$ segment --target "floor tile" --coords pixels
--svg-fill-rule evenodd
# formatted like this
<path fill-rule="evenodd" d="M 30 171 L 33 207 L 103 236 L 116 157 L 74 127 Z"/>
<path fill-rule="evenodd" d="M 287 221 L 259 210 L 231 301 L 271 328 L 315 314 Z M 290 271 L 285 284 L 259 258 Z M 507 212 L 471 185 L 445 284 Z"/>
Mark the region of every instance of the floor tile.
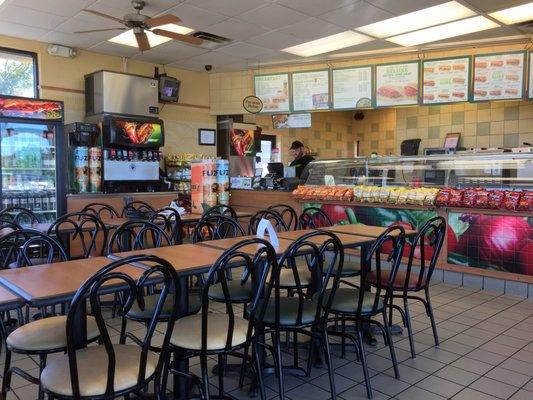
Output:
<path fill-rule="evenodd" d="M 417 358 L 413 359 L 408 359 L 401 364 L 408 366 L 418 369 L 425 372 L 432 373 L 444 367 L 446 364 L 421 356 L 417 356 Z"/>
<path fill-rule="evenodd" d="M 526 384 L 531 378 L 530 376 L 527 376 L 514 371 L 511 371 L 504 368 L 499 367 L 495 367 L 495 368 L 488 372 L 485 376 L 492 379 L 514 386 L 519 388 Z"/>
<path fill-rule="evenodd" d="M 309 384 L 311 383 L 306 383 L 305 385 L 299 386 L 294 389 L 287 391 L 286 392 L 287 397 L 296 400 L 303 399 L 303 398 L 311 400 L 325 400 L 330 398 L 330 392 L 319 388 L 319 387 Z"/>
<path fill-rule="evenodd" d="M 412 386 L 403 392 L 395 396 L 399 400 L 443 400 L 446 398 L 436 394 L 415 386 Z"/>
<path fill-rule="evenodd" d="M 511 358 L 503 362 L 500 366 L 507 369 L 517 372 L 525 374 L 533 377 L 533 364 Z"/>
<path fill-rule="evenodd" d="M 368 400 L 365 384 L 359 384 L 339 394 L 338 397 L 345 400 Z M 391 398 L 387 395 L 373 388 L 372 392 L 373 396 L 373 400 L 387 400 Z M 306 399 L 305 398 L 297 399 L 299 400 Z"/>
<path fill-rule="evenodd" d="M 455 395 L 452 399 L 453 400 L 499 400 L 499 398 L 468 388 L 465 388 L 464 390 Z"/>
<path fill-rule="evenodd" d="M 470 385 L 472 389 L 504 399 L 508 398 L 517 391 L 516 387 L 485 377 L 482 377 Z"/>
<path fill-rule="evenodd" d="M 494 367 L 489 364 L 476 360 L 466 357 L 462 357 L 451 364 L 452 366 L 481 375 L 486 373 Z"/>
<path fill-rule="evenodd" d="M 507 357 L 478 348 L 474 350 L 467 354 L 468 357 L 480 361 L 493 365 L 498 365 L 507 359 Z"/>
<path fill-rule="evenodd" d="M 457 393 L 463 389 L 463 386 L 437 376 L 430 376 L 417 383 L 416 386 L 437 394 L 442 396 L 446 398 L 450 398 Z"/>
<path fill-rule="evenodd" d="M 510 400 L 531 400 L 533 397 L 533 392 L 531 392 L 524 390 L 518 390 L 511 398 L 510 396 Z"/>
<path fill-rule="evenodd" d="M 411 386 L 409 384 L 385 374 L 380 374 L 375 376 L 371 379 L 371 383 L 372 387 L 378 389 L 382 392 L 390 396 L 394 396 Z"/>
<path fill-rule="evenodd" d="M 464 386 L 467 386 L 479 378 L 480 375 L 449 365 L 436 372 L 435 371 L 435 375 L 448 380 Z"/>
<path fill-rule="evenodd" d="M 418 382 L 428 376 L 429 374 L 420 370 L 401 364 L 398 367 L 400 375 L 400 380 L 410 384 L 414 384 Z M 386 374 L 394 378 L 394 371 L 392 367 L 384 372 Z"/>

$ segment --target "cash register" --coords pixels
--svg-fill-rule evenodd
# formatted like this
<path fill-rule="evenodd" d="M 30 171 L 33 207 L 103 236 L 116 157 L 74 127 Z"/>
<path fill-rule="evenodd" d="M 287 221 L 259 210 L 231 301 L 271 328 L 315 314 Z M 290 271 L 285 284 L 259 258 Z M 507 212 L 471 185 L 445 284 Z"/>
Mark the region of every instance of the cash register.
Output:
<path fill-rule="evenodd" d="M 296 186 L 302 182 L 295 175 L 295 167 L 285 167 L 282 163 L 276 162 L 272 162 L 267 165 L 268 174 L 265 177 L 261 179 L 261 183 L 260 185 L 262 189 L 281 190 L 293 190 Z"/>

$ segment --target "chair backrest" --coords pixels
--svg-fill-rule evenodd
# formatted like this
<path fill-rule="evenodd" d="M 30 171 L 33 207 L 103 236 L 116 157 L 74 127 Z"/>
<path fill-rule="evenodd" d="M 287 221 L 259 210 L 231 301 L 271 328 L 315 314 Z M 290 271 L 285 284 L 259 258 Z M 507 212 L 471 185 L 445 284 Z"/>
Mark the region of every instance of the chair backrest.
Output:
<path fill-rule="evenodd" d="M 178 278 L 174 269 L 167 261 L 154 256 L 142 255 L 124 258 L 111 263 L 104 267 L 82 285 L 76 293 L 71 303 L 67 318 L 66 328 L 67 336 L 67 352 L 73 398 L 80 398 L 80 390 L 76 351 L 80 346 L 80 334 L 77 323 L 81 313 L 86 313 L 84 305 L 89 298 L 91 314 L 95 317 L 100 335 L 100 346 L 104 346 L 108 362 L 94 367 L 107 369 L 107 378 L 105 398 L 114 398 L 116 355 L 102 312 L 101 305 L 100 288 L 112 279 L 115 283 L 116 292 L 124 293 L 125 299 L 123 307 L 126 314 L 136 301 L 140 308 L 144 310 L 144 299 L 143 294 L 149 281 L 157 278 L 158 282 L 157 300 L 149 321 L 146 324 L 146 328 L 143 339 L 141 340 L 140 361 L 137 384 L 131 390 L 137 390 L 145 387 L 147 383 L 146 368 L 148 354 L 155 329 L 165 301 L 170 293 L 175 293 L 169 321 L 175 321 L 179 307 L 179 298 L 177 284 Z M 165 361 L 174 324 L 170 323 L 166 325 L 155 375 L 156 382 L 155 387 L 159 387 L 158 381 Z M 117 269 L 129 263 L 149 263 L 151 268 L 145 271 L 137 281 Z M 86 332 L 82 332 L 82 336 L 86 337 Z"/>
<path fill-rule="evenodd" d="M 20 225 L 29 225 L 41 222 L 40 221 L 37 215 L 30 210 L 24 207 L 14 206 L 10 206 L 12 207 L 7 207 L 0 211 L 0 219 L 12 221 Z"/>
<path fill-rule="evenodd" d="M 267 210 L 273 210 L 279 213 L 284 221 L 289 230 L 294 230 L 298 229 L 298 216 L 295 210 L 291 206 L 284 204 L 276 204 L 268 207 Z"/>
<path fill-rule="evenodd" d="M 133 218 L 139 219 L 140 218 L 148 218 L 151 213 L 155 212 L 155 209 L 149 204 L 143 201 L 138 200 L 127 203 L 124 207 L 121 214 L 122 217 Z"/>
<path fill-rule="evenodd" d="M 299 229 L 316 229 L 320 228 L 333 226 L 333 223 L 329 216 L 322 209 L 315 207 L 308 207 L 303 210 L 302 214 L 298 217 L 298 225 Z"/>
<path fill-rule="evenodd" d="M 106 227 L 99 217 L 91 213 L 73 212 L 62 216 L 58 218 L 52 223 L 47 232 L 48 235 L 53 235 L 60 241 L 64 248 L 71 249 L 69 254 L 70 258 L 86 258 L 90 256 L 103 256 L 106 246 L 108 233 Z M 81 249 L 81 254 L 77 253 L 76 245 Z"/>
<path fill-rule="evenodd" d="M 405 241 L 405 231 L 403 227 L 395 225 L 389 227 L 378 237 L 369 250 L 364 256 L 361 263 L 360 287 L 364 290 L 359 290 L 358 307 L 356 313 L 356 318 L 361 318 L 363 313 L 363 306 L 371 308 L 365 309 L 365 313 L 378 314 L 380 307 L 380 301 L 387 305 L 392 293 L 392 289 L 402 258 Z M 369 285 L 369 274 L 373 274 L 372 286 L 376 289 L 372 292 L 365 290 Z M 388 278 L 385 282 L 381 277 L 386 265 L 389 268 Z M 368 300 L 368 293 L 372 293 L 373 299 Z M 389 253 L 385 248 L 392 249 Z"/>
<path fill-rule="evenodd" d="M 38 231 L 31 229 L 17 229 L 5 235 L 0 238 L 0 266 L 2 269 L 49 263 L 56 261 L 67 261 L 68 257 L 62 245 L 55 239 Z"/>
<path fill-rule="evenodd" d="M 410 244 L 409 259 L 406 272 L 406 279 L 404 285 L 404 290 L 419 290 L 427 288 L 429 284 L 443 245 L 445 233 L 447 228 L 446 220 L 441 216 L 437 216 L 427 221 L 420 229 L 418 233 L 411 242 L 409 239 Z M 414 287 L 409 287 L 409 283 L 412 275 L 416 273 L 412 270 L 413 266 L 413 261 L 417 252 L 421 253 L 419 257 L 420 261 L 419 269 L 416 286 Z M 426 253 L 429 252 L 429 265 L 427 264 Z"/>
<path fill-rule="evenodd" d="M 298 309 L 295 321 L 296 326 L 302 326 L 304 306 L 306 302 L 315 306 L 313 323 L 318 324 L 322 318 L 327 318 L 332 299 L 338 287 L 344 263 L 344 252 L 342 244 L 334 233 L 323 231 L 313 231 L 302 236 L 291 244 L 279 259 L 277 269 L 273 273 L 266 289 L 265 296 L 270 302 L 274 302 L 275 324 L 279 327 L 281 310 L 280 301 L 282 296 L 280 284 L 280 271 L 285 265 L 291 270 L 295 284 L 291 291 L 292 297 L 298 299 Z M 301 282 L 301 274 L 306 266 L 311 276 L 311 284 L 304 286 Z M 268 306 L 266 304 L 258 314 L 258 318 L 262 318 Z M 326 289 L 331 288 L 330 296 L 325 299 Z M 296 264 L 304 263 L 303 267 Z"/>
<path fill-rule="evenodd" d="M 285 223 L 282 217 L 277 211 L 273 210 L 260 210 L 253 215 L 250 219 L 248 229 L 248 233 L 255 235 L 257 232 L 257 228 L 261 220 L 264 219 L 270 221 L 273 227 L 277 232 L 288 231 L 289 229 Z"/>
<path fill-rule="evenodd" d="M 264 288 L 268 275 L 277 268 L 276 252 L 268 241 L 258 238 L 251 238 L 239 242 L 223 253 L 210 269 L 206 276 L 201 290 L 202 344 L 202 350 L 206 352 L 207 346 L 208 318 L 210 301 L 209 292 L 210 287 L 216 284 L 220 284 L 222 288 L 223 298 L 226 313 L 229 319 L 225 350 L 230 350 L 232 347 L 235 317 L 234 304 L 231 300 L 231 294 L 228 286 L 230 269 L 237 265 L 245 269 L 241 279 L 243 284 L 250 278 L 252 285 L 252 300 L 247 307 L 250 322 L 248 334 L 250 336 L 257 311 L 262 304 L 261 299 L 265 298 Z M 243 248 L 257 247 L 257 251 L 253 254 Z M 222 301 L 217 298 L 217 302 Z"/>
<path fill-rule="evenodd" d="M 165 207 L 156 211 L 150 215 L 149 222 L 152 222 L 161 227 L 167 234 L 170 239 L 172 244 L 178 245 L 183 243 L 183 227 L 180 215 L 178 211 L 174 209 L 169 207 Z"/>
<path fill-rule="evenodd" d="M 19 230 L 23 228 L 20 225 L 13 221 L 9 220 L 0 220 L 0 238 L 16 230 Z"/>
<path fill-rule="evenodd" d="M 153 222 L 142 220 L 132 220 L 124 223 L 115 230 L 109 240 L 107 250 L 107 254 L 112 254 L 118 252 L 168 246 L 172 244 L 171 240 L 164 230 Z"/>
<path fill-rule="evenodd" d="M 213 206 L 203 213 L 203 217 L 216 214 L 226 216 L 231 218 L 235 220 L 237 220 L 237 214 L 235 210 L 231 207 L 227 205 L 224 205 L 220 204 L 220 205 Z"/>
<path fill-rule="evenodd" d="M 86 205 L 80 212 L 86 213 L 93 214 L 102 219 L 109 219 L 118 218 L 121 216 L 116 209 L 110 205 L 103 203 L 94 202 L 96 203 L 91 203 Z"/>
<path fill-rule="evenodd" d="M 202 217 L 195 227 L 191 239 L 192 243 L 196 243 L 204 241 L 214 240 L 235 237 L 244 236 L 245 234 L 244 230 L 236 220 L 232 218 L 218 214 L 213 214 Z"/>

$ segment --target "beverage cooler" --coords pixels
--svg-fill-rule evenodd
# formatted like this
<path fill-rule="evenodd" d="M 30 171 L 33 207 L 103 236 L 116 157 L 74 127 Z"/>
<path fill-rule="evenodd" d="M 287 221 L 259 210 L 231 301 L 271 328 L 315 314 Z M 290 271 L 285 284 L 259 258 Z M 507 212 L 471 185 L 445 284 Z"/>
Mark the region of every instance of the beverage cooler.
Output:
<path fill-rule="evenodd" d="M 161 147 L 164 145 L 164 128 L 163 121 L 157 118 L 138 116 L 131 116 L 112 114 L 103 114 L 86 117 L 87 122 L 99 124 L 101 132 L 102 164 L 102 187 L 104 192 L 109 193 L 144 192 L 152 192 L 161 190 L 160 169 L 160 162 L 163 158 Z"/>
<path fill-rule="evenodd" d="M 65 147 L 64 138 L 62 133 L 63 117 L 63 103 L 59 101 L 3 96 L 0 99 L 0 148 L 1 162 L 0 173 L 2 180 L 0 191 L 2 202 L 2 208 L 10 206 L 18 206 L 28 208 L 38 215 L 42 222 L 52 221 L 65 211 L 66 168 L 56 169 L 56 165 L 64 165 L 65 159 L 64 151 Z"/>

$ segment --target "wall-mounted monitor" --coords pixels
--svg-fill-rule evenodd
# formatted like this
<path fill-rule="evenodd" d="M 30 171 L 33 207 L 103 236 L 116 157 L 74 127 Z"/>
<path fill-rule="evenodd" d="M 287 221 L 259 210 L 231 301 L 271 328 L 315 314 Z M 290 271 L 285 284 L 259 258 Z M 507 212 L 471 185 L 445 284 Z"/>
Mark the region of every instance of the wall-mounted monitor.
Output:
<path fill-rule="evenodd" d="M 177 102 L 179 98 L 179 94 L 181 82 L 177 79 L 166 75 L 160 75 L 159 78 L 159 100 L 163 102 Z"/>

